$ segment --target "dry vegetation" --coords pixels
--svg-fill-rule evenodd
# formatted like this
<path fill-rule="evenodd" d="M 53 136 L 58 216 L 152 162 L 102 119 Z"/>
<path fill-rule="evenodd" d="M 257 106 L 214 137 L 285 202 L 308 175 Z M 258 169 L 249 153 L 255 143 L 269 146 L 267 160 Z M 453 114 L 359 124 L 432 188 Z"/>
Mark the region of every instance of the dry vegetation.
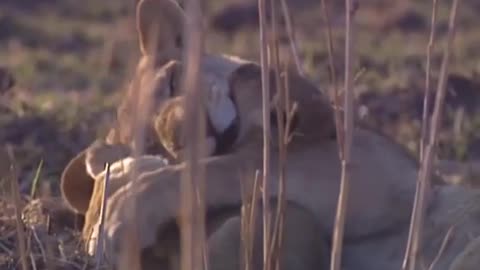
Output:
<path fill-rule="evenodd" d="M 57 197 L 60 173 L 70 159 L 98 136 L 103 136 L 112 121 L 113 113 L 127 82 L 132 79 L 131 73 L 138 56 L 134 32 L 133 0 L 76 1 L 70 0 L 1 0 L 0 8 L 0 151 L 0 269 L 47 269 L 88 269 L 94 265 L 79 249 L 78 227 L 82 220 L 72 218 Z M 308 0 L 287 0 L 292 18 L 299 60 L 305 73 L 322 88 L 328 87 L 334 76 L 337 83 L 334 88 L 351 89 L 355 99 L 354 114 L 359 114 L 362 122 L 390 136 L 416 154 L 421 130 L 425 78 L 427 45 L 429 41 L 432 1 L 384 0 L 365 0 L 355 14 L 354 40 L 352 44 L 355 60 L 349 68 L 350 76 L 359 75 L 354 80 L 347 78 L 343 87 L 344 74 L 345 12 L 344 1 L 328 1 L 333 48 L 329 48 L 325 33 L 325 23 L 320 1 Z M 457 15 L 457 31 L 449 63 L 449 75 L 444 79 L 447 87 L 442 120 L 439 124 L 437 156 L 441 159 L 466 162 L 478 162 L 480 157 L 480 93 L 480 57 L 480 33 L 477 29 L 480 4 L 477 0 L 463 0 Z M 206 46 L 209 50 L 234 54 L 260 62 L 259 24 L 256 1 L 207 0 L 203 10 L 208 26 L 205 33 Z M 438 0 L 434 42 L 442 46 L 431 46 L 432 90 L 436 88 L 442 60 L 443 46 L 446 42 L 451 1 Z M 278 50 L 282 52 L 290 49 L 289 34 L 283 20 L 278 30 L 279 39 Z M 18 256 L 17 247 L 25 250 L 26 257 Z M 329 72 L 329 63 L 334 66 L 333 72 Z M 25 226 L 25 233 L 16 233 Z M 18 185 L 11 185 L 13 179 L 18 181 Z M 9 90 L 14 78 L 16 85 Z M 329 50 L 334 55 L 329 59 Z M 19 198 L 11 194 L 22 194 Z"/>

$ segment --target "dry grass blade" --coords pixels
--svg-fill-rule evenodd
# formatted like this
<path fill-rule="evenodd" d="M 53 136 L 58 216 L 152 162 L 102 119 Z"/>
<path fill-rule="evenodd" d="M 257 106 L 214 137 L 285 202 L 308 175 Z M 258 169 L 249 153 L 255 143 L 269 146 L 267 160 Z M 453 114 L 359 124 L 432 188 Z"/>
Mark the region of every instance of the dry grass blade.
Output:
<path fill-rule="evenodd" d="M 52 260 L 47 258 L 54 258 L 54 243 L 48 241 L 45 246 L 45 252 L 47 260 L 46 261 L 46 269 L 53 269 Z M 40 195 L 44 198 L 49 198 L 52 196 L 51 193 L 51 188 L 48 182 L 43 182 L 40 186 Z M 50 218 L 48 221 L 47 229 L 49 233 L 51 233 Z M 61 252 L 62 258 L 60 258 L 65 260 L 63 261 L 68 261 L 65 257 L 65 255 Z M 63 245 L 59 245 L 59 251 L 62 251 L 62 249 Z"/>
<path fill-rule="evenodd" d="M 328 0 L 321 0 L 322 15 L 325 23 L 325 38 L 327 42 L 327 47 L 329 67 L 330 83 L 331 87 L 333 87 L 333 98 L 335 114 L 336 133 L 338 133 L 337 140 L 339 147 L 339 155 L 340 159 L 343 159 L 343 147 L 344 133 L 342 127 L 343 123 L 343 119 L 340 110 L 341 107 L 340 102 L 340 94 L 338 90 L 337 83 L 334 61 L 334 49 L 332 33 L 331 28 L 331 24 L 328 9 L 326 2 Z"/>
<path fill-rule="evenodd" d="M 127 270 L 134 269 L 139 270 L 141 269 L 141 265 L 139 253 L 140 249 L 138 240 L 137 235 L 136 227 L 132 226 L 126 227 L 126 231 L 121 244 L 125 247 L 129 248 L 123 248 L 120 255 L 118 264 L 119 266 L 119 270 Z"/>
<path fill-rule="evenodd" d="M 105 167 L 106 173 L 105 179 L 103 185 L 104 183 L 102 198 L 102 204 L 100 210 L 100 218 L 98 232 L 97 244 L 95 257 L 96 269 L 99 269 L 101 264 L 102 264 L 104 252 L 104 224 L 106 209 L 106 204 L 109 185 L 110 177 L 110 163 L 107 163 Z"/>
<path fill-rule="evenodd" d="M 17 177 L 17 173 L 15 165 L 15 159 L 13 149 L 11 145 L 7 145 L 6 148 L 10 162 L 11 182 L 11 190 L 14 202 L 15 213 L 16 221 L 16 230 L 18 238 L 18 250 L 20 257 L 20 261 L 22 270 L 27 270 L 28 268 L 27 256 L 26 243 L 26 238 L 24 230 L 24 225 L 22 221 L 21 214 L 21 196 Z"/>
<path fill-rule="evenodd" d="M 444 49 L 440 75 L 437 87 L 434 110 L 431 123 L 429 127 L 430 133 L 428 145 L 426 146 L 419 174 L 420 187 L 417 191 L 410 229 L 411 239 L 411 246 L 404 262 L 403 269 L 416 269 L 416 263 L 421 245 L 421 239 L 426 197 L 429 191 L 433 157 L 435 156 L 437 141 L 437 135 L 441 119 L 442 112 L 446 91 L 446 79 L 448 72 L 452 44 L 455 36 L 456 22 L 456 16 L 458 7 L 460 0 L 453 0 L 452 7 L 450 12 L 449 25 L 447 36 L 447 43 Z"/>
<path fill-rule="evenodd" d="M 427 141 L 428 131 L 427 127 L 429 123 L 429 100 L 430 96 L 431 66 L 431 55 L 433 48 L 434 44 L 435 30 L 436 20 L 437 0 L 433 0 L 432 9 L 431 24 L 431 28 L 429 37 L 429 41 L 427 47 L 427 61 L 426 68 L 425 91 L 423 105 L 422 123 L 421 132 L 420 144 L 419 149 L 419 159 L 422 164 L 424 159 L 424 155 L 425 145 Z M 408 261 L 408 254 L 410 253 L 412 238 L 412 229 L 409 232 L 406 249 L 405 256 L 402 267 L 404 269 L 406 269 L 406 265 Z M 414 205 L 418 200 L 418 192 L 416 192 Z M 417 190 L 421 189 L 420 188 L 420 182 L 417 181 Z M 412 211 L 412 220 L 413 216 L 414 211 Z"/>
<path fill-rule="evenodd" d="M 144 153 L 147 123 L 152 107 L 152 96 L 155 88 L 153 84 L 153 76 L 155 68 L 151 62 L 145 68 L 138 72 L 131 82 L 127 94 L 129 103 L 132 107 L 131 109 L 132 115 L 128 119 L 130 120 L 127 126 L 122 126 L 120 130 L 122 139 L 131 146 L 133 150 L 132 157 L 137 158 Z M 139 244 L 137 240 L 138 229 L 135 220 L 136 210 L 135 212 L 137 202 L 134 198 L 127 206 L 126 210 L 128 221 L 127 228 L 124 235 L 123 245 L 128 245 L 122 250 L 128 250 L 128 252 L 123 252 L 118 264 L 121 268 L 128 269 L 140 269 L 140 255 Z M 130 172 L 132 181 L 137 181 L 138 172 L 135 164 Z M 153 27 L 151 36 L 156 36 L 157 32 L 157 27 Z M 137 185 L 132 185 L 133 189 L 129 189 L 128 192 L 133 192 Z M 154 48 L 156 44 L 152 44 L 147 48 Z M 154 37 L 152 43 L 157 41 Z M 150 55 L 155 56 L 151 51 Z"/>
<path fill-rule="evenodd" d="M 154 64 L 158 56 L 155 50 L 158 41 L 157 36 L 159 32 L 158 26 L 153 26 L 150 30 L 150 42 L 147 46 L 148 53 L 153 59 L 142 69 L 138 69 L 130 85 L 127 94 L 127 100 L 132 107 L 131 109 L 132 115 L 127 117 L 130 121 L 127 126 L 123 126 L 120 130 L 122 138 L 127 140 L 123 142 L 132 145 L 133 150 L 132 157 L 137 158 L 144 153 L 146 137 L 146 128 L 149 116 L 152 109 L 152 103 L 155 87 L 153 78 L 155 72 L 155 68 Z M 124 249 L 130 252 L 124 252 L 121 259 L 123 263 L 118 264 L 126 269 L 139 269 L 140 261 L 140 251 L 138 248 L 139 244 L 137 240 L 138 229 L 135 220 L 136 210 L 136 199 L 133 199 L 127 206 L 126 212 L 129 220 L 125 232 L 123 243 L 129 247 Z M 136 162 L 131 171 L 131 177 L 132 181 L 136 181 L 138 174 Z M 137 185 L 132 185 L 133 189 L 129 189 L 128 192 L 133 192 Z"/>
<path fill-rule="evenodd" d="M 327 47 L 329 66 L 330 83 L 334 86 L 336 86 L 336 75 L 334 63 L 334 50 L 332 33 L 331 29 L 331 25 L 328 8 L 327 5 L 326 0 L 321 0 L 322 15 L 325 23 L 325 36 L 327 43 Z"/>
<path fill-rule="evenodd" d="M 427 129 L 429 122 L 429 102 L 431 86 L 430 87 L 431 77 L 431 55 L 434 48 L 435 33 L 436 17 L 437 12 L 438 0 L 432 0 L 432 6 L 431 27 L 427 49 L 426 77 L 425 80 L 425 91 L 423 104 L 422 125 L 421 133 L 420 150 L 419 148 L 420 153 L 419 156 L 421 161 L 423 158 L 424 148 L 427 141 L 428 134 Z"/>
<path fill-rule="evenodd" d="M 278 130 L 277 131 L 279 152 L 278 157 L 279 167 L 278 171 L 279 179 L 277 202 L 276 217 L 273 227 L 269 248 L 269 258 L 272 258 L 276 269 L 279 269 L 279 257 L 282 241 L 283 222 L 285 199 L 285 190 L 286 150 L 286 137 L 284 124 L 286 119 L 284 119 L 284 112 L 288 113 L 287 104 L 285 104 L 285 94 L 287 85 L 282 84 L 280 69 L 278 33 L 278 18 L 276 10 L 275 1 L 272 1 L 271 10 L 272 16 L 272 36 L 270 40 L 270 46 L 272 54 L 275 79 L 276 94 L 278 102 L 275 103 Z M 288 73 L 288 66 L 285 69 L 285 73 Z M 288 65 L 289 62 L 284 63 Z"/>
<path fill-rule="evenodd" d="M 290 101 L 289 97 L 290 95 L 288 69 L 288 60 L 285 64 L 283 73 L 284 79 L 282 85 L 280 81 L 277 82 L 279 94 L 279 104 L 277 104 L 277 120 L 279 144 L 279 173 L 278 200 L 276 220 L 275 220 L 272 245 L 272 253 L 274 249 L 277 255 L 275 258 L 275 269 L 279 270 L 280 264 L 280 259 L 279 255 L 283 242 L 284 213 L 286 197 L 285 198 L 286 190 L 286 181 L 287 149 L 291 134 L 290 133 L 292 120 L 294 113 L 294 108 L 290 108 Z M 286 112 L 286 119 L 283 118 L 284 112 Z"/>
<path fill-rule="evenodd" d="M 134 100 L 135 108 L 131 126 L 133 131 L 132 136 L 133 158 L 138 158 L 144 151 L 145 130 L 147 118 L 151 104 L 151 100 L 150 96 L 152 91 L 150 85 L 146 86 L 139 83 L 139 78 L 134 78 L 133 85 L 137 85 L 138 92 L 135 96 Z M 127 216 L 129 220 L 127 227 L 132 227 L 124 231 L 125 232 L 123 244 L 125 246 L 124 250 L 129 250 L 129 252 L 124 252 L 121 260 L 123 263 L 118 264 L 126 269 L 141 269 L 137 266 L 140 264 L 140 250 L 137 249 L 138 246 L 136 240 L 136 236 L 138 232 L 135 220 L 136 210 L 136 200 L 134 199 L 127 206 Z M 136 181 L 138 174 L 138 172 L 135 164 L 131 171 L 131 177 L 132 181 Z M 134 190 L 129 190 L 128 192 L 134 192 Z M 131 242 L 135 242 L 136 244 L 132 245 Z M 132 185 L 135 190 L 136 185 Z"/>
<path fill-rule="evenodd" d="M 32 186 L 30 194 L 30 198 L 33 199 L 35 198 L 36 192 L 38 185 L 43 165 L 43 159 L 41 159 L 35 173 L 34 180 L 33 178 Z"/>
<path fill-rule="evenodd" d="M 33 227 L 32 226 L 31 231 L 33 236 L 40 250 L 40 253 L 44 263 L 48 265 L 46 253 L 42 242 L 39 237 L 35 228 Z"/>
<path fill-rule="evenodd" d="M 444 252 L 455 228 L 455 224 L 454 226 L 451 226 L 447 232 L 444 238 L 437 254 L 430 265 L 428 269 L 429 270 L 433 270 L 437 263 L 440 259 Z"/>
<path fill-rule="evenodd" d="M 248 270 L 252 269 L 253 244 L 255 232 L 255 225 L 256 209 L 258 201 L 259 183 L 258 185 L 259 173 L 258 169 L 255 173 L 255 176 L 253 180 L 253 184 L 250 192 L 250 186 L 245 187 L 245 185 L 241 183 L 242 191 L 241 223 L 241 235 L 243 255 L 244 266 L 244 270 Z M 249 179 L 244 178 L 245 182 L 249 181 Z"/>
<path fill-rule="evenodd" d="M 201 59 L 203 52 L 203 37 L 201 16 L 202 12 L 201 8 L 202 2 L 199 0 L 189 0 L 186 4 L 186 22 L 184 32 L 185 46 L 184 58 L 186 65 L 186 70 L 184 70 L 183 87 L 185 94 L 185 104 L 186 120 L 183 127 L 186 135 L 185 162 L 186 168 L 183 172 L 181 183 L 181 214 L 180 225 L 181 243 L 181 269 L 186 270 L 190 270 L 204 267 L 208 263 L 201 260 L 207 257 L 203 255 L 205 251 L 203 247 L 205 242 L 205 208 L 203 199 L 205 186 L 205 169 L 202 164 L 198 162 L 199 158 L 204 155 L 205 149 L 205 116 L 201 110 L 201 104 L 204 99 L 203 94 L 198 87 L 200 81 L 199 74 Z"/>
<path fill-rule="evenodd" d="M 268 185 L 270 161 L 270 85 L 269 74 L 270 68 L 268 44 L 268 31 L 266 19 L 267 15 L 266 4 L 266 0 L 258 0 L 259 17 L 260 27 L 260 49 L 262 91 L 262 103 L 263 109 L 262 113 L 263 129 L 263 164 L 262 187 L 263 217 L 263 270 L 270 270 L 270 261 L 268 257 L 269 253 L 270 233 L 270 216 L 269 189 Z"/>
<path fill-rule="evenodd" d="M 345 53 L 345 76 L 344 89 L 345 93 L 344 106 L 344 134 L 342 168 L 340 189 L 335 220 L 335 224 L 333 236 L 333 242 L 331 254 L 331 261 L 330 270 L 337 270 L 341 269 L 341 258 L 343 243 L 343 238 L 347 203 L 349 194 L 350 168 L 350 153 L 353 136 L 354 123 L 353 100 L 353 91 L 352 80 L 353 82 L 352 67 L 353 60 L 352 51 L 352 44 L 353 27 L 352 20 L 356 9 L 352 0 L 345 0 L 346 8 Z"/>
<path fill-rule="evenodd" d="M 305 76 L 305 72 L 302 66 L 302 65 L 298 52 L 298 48 L 295 37 L 295 30 L 293 26 L 292 18 L 287 4 L 286 0 L 281 0 L 281 4 L 284 17 L 285 18 L 286 28 L 289 40 L 291 51 L 298 73 L 303 77 Z"/>

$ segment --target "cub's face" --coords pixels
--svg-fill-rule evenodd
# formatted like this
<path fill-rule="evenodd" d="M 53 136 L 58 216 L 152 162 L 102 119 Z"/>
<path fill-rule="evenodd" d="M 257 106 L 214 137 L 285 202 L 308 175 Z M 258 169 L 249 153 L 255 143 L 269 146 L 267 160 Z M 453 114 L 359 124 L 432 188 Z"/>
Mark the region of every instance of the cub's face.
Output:
<path fill-rule="evenodd" d="M 229 97 L 212 97 L 207 95 L 207 100 L 199 113 L 204 113 L 206 121 L 205 136 L 206 156 L 214 156 L 226 153 L 233 144 L 237 137 L 238 133 L 238 115 L 233 103 Z M 159 113 L 155 118 L 153 123 L 159 140 L 162 145 L 173 158 L 178 160 L 182 160 L 186 140 L 190 139 L 183 130 L 186 119 L 184 104 L 185 96 L 180 96 L 168 100 L 164 103 Z"/>
<path fill-rule="evenodd" d="M 253 130 L 261 133 L 263 128 L 262 115 L 262 102 L 261 75 L 259 66 L 254 64 L 245 64 L 236 69 L 228 79 L 228 90 L 220 90 L 214 87 L 203 88 L 198 90 L 203 92 L 204 96 L 200 113 L 206 114 L 206 132 L 207 156 L 213 156 L 221 155 L 231 151 L 239 144 L 243 144 L 243 136 Z M 165 101 L 154 120 L 154 124 L 158 139 L 161 143 L 174 158 L 180 158 L 182 152 L 189 134 L 185 134 L 182 130 L 186 119 L 185 111 L 183 107 L 185 96 L 178 96 Z M 270 122 L 272 129 L 272 136 L 277 134 L 277 113 L 275 100 L 276 92 L 272 91 L 271 97 Z M 272 138 L 275 142 L 277 138 Z"/>

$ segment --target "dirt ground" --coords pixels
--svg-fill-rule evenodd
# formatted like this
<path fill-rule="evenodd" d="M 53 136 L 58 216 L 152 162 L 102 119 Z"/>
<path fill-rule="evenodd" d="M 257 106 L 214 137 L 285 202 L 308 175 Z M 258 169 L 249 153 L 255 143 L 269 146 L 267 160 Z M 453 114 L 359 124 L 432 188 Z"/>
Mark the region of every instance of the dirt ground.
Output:
<path fill-rule="evenodd" d="M 1 0 L 0 5 L 0 146 L 11 145 L 15 159 L 16 177 L 19 181 L 22 198 L 23 223 L 26 228 L 27 247 L 31 254 L 28 263 L 42 269 L 49 265 L 57 269 L 82 269 L 92 263 L 80 251 L 77 235 L 81 220 L 66 210 L 57 198 L 60 173 L 68 161 L 95 138 L 104 134 L 112 121 L 114 107 L 131 77 L 131 71 L 138 56 L 133 16 L 134 0 L 42 0 Z M 363 71 L 355 86 L 357 105 L 365 115 L 360 121 L 390 136 L 413 152 L 417 151 L 425 82 L 426 49 L 430 26 L 431 1 L 385 0 L 363 0 L 355 17 L 356 24 L 355 49 L 358 60 L 355 65 L 355 72 Z M 479 0 L 464 0 L 459 10 L 457 33 L 452 56 L 444 118 L 441 129 L 439 158 L 462 161 L 476 160 L 480 159 L 480 41 L 478 22 L 480 4 Z M 207 32 L 207 48 L 211 51 L 234 54 L 253 60 L 259 60 L 258 26 L 256 1 L 208 0 L 205 5 Z M 329 89 L 329 80 L 325 29 L 319 0 L 287 0 L 293 17 L 302 62 L 308 76 L 323 89 Z M 0 269 L 20 269 L 16 248 L 15 211 L 11 201 L 10 173 L 7 166 L 8 158 L 0 152 Z M 344 14 L 342 1 L 326 1 L 334 3 L 331 10 L 335 51 L 335 66 L 338 76 L 338 84 L 342 83 Z M 450 1 L 440 0 L 436 29 L 437 37 L 432 57 L 434 86 L 439 71 L 447 27 Z M 282 50 L 288 50 L 288 39 L 283 28 L 281 34 Z M 47 190 L 53 198 L 41 199 L 42 190 Z M 34 187 L 38 189 L 34 199 L 30 196 Z"/>

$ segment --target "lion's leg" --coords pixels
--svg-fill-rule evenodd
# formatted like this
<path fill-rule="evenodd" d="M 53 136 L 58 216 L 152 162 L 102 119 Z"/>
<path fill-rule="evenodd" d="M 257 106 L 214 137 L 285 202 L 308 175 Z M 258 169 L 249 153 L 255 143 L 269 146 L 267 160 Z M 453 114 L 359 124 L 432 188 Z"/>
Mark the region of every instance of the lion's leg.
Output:
<path fill-rule="evenodd" d="M 280 268 L 288 270 L 318 270 L 327 269 L 329 264 L 329 257 L 327 241 L 322 237 L 322 232 L 320 227 L 309 212 L 291 203 L 287 203 L 285 210 L 282 248 L 280 252 Z M 225 211 L 207 215 L 208 266 L 210 270 L 240 270 L 244 269 L 245 260 L 241 234 L 242 228 L 242 219 L 237 209 L 229 209 Z M 149 249 L 143 253 L 143 269 L 156 269 L 161 266 L 171 270 L 177 270 L 179 266 L 179 232 L 177 226 L 169 226 L 169 229 L 165 230 L 154 248 Z M 263 269 L 263 232 L 262 215 L 260 211 L 257 215 L 253 232 L 253 249 L 250 269 L 259 270 Z M 272 221 L 276 216 L 276 203 L 272 201 Z"/>
<path fill-rule="evenodd" d="M 328 269 L 330 258 L 328 243 L 322 227 L 311 213 L 304 208 L 292 202 L 285 202 L 283 227 L 281 235 L 281 244 L 278 256 L 279 258 L 280 269 L 291 270 L 319 270 Z M 263 269 L 263 224 L 262 213 L 259 213 L 256 220 L 255 233 L 253 248 L 252 269 L 257 270 Z M 273 229 L 277 215 L 277 200 L 271 201 L 272 213 L 271 225 Z"/>

